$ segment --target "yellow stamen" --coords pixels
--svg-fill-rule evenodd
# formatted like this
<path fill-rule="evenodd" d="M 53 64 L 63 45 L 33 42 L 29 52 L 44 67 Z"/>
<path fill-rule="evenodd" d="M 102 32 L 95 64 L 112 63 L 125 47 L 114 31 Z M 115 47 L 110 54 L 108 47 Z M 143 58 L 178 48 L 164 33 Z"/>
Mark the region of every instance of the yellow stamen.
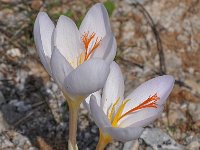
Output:
<path fill-rule="evenodd" d="M 120 99 L 120 96 L 112 106 L 111 110 L 108 115 L 108 119 L 112 122 L 112 118 L 115 110 L 115 108 Z"/>
<path fill-rule="evenodd" d="M 82 64 L 82 52 L 79 57 L 79 65 Z"/>
<path fill-rule="evenodd" d="M 115 115 L 115 116 L 112 122 L 112 126 L 115 127 L 116 127 L 118 122 L 118 117 L 119 119 L 123 111 L 125 106 L 127 103 L 128 102 L 131 100 L 129 99 L 124 101 L 123 102 L 120 106 L 116 114 Z"/>

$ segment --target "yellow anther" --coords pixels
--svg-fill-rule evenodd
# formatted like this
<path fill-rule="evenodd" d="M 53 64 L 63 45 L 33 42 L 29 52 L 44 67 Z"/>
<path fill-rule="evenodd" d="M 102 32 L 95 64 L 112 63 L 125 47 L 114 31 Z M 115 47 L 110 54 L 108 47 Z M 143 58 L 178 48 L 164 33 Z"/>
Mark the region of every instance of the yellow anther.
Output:
<path fill-rule="evenodd" d="M 115 108 L 118 103 L 120 99 L 120 97 L 119 97 L 112 106 L 111 109 L 111 110 L 108 115 L 108 119 L 112 122 L 113 115 L 115 110 Z"/>
<path fill-rule="evenodd" d="M 79 65 L 82 64 L 82 52 L 79 57 Z"/>
<path fill-rule="evenodd" d="M 115 116 L 112 122 L 112 126 L 115 127 L 116 127 L 118 122 L 118 118 L 120 118 L 125 106 L 127 103 L 128 101 L 129 103 L 130 99 L 126 100 L 124 100 L 122 104 L 120 106 L 116 114 L 115 115 Z"/>

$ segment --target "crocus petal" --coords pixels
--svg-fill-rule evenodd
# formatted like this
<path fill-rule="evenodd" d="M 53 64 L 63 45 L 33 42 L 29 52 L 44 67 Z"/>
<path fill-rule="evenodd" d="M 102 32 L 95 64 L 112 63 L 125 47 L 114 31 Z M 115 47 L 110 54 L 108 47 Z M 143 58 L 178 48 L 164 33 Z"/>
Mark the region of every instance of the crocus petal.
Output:
<path fill-rule="evenodd" d="M 116 42 L 115 37 L 111 34 L 107 34 L 102 40 L 100 43 L 100 45 L 95 51 L 91 58 L 101 58 L 108 62 L 109 63 L 111 63 L 113 61 L 116 54 L 117 45 Z"/>
<path fill-rule="evenodd" d="M 172 76 L 168 75 L 162 75 L 164 76 L 160 76 L 147 81 L 134 90 L 126 99 L 130 99 L 132 100 L 128 102 L 124 110 L 125 111 L 129 110 L 137 106 L 147 99 L 150 97 L 148 96 L 152 96 L 157 93 L 157 96 L 161 99 L 157 101 L 158 106 L 159 105 L 162 105 L 165 101 L 169 95 L 172 90 L 174 83 L 174 79 Z"/>
<path fill-rule="evenodd" d="M 98 105 L 100 106 L 101 98 L 101 94 L 102 90 L 98 90 L 100 91 L 97 91 L 91 94 L 87 97 L 83 103 L 87 110 L 90 112 L 90 106 L 89 105 L 91 104 L 89 104 L 91 96 L 91 95 L 95 96 L 96 100 Z"/>
<path fill-rule="evenodd" d="M 46 13 L 44 12 L 40 12 L 37 16 L 34 26 L 34 39 L 39 56 L 42 63 L 49 74 L 51 75 L 50 62 L 50 60 L 52 52 L 52 45 L 51 43 L 52 39 L 52 35 L 55 27 L 53 23 Z"/>
<path fill-rule="evenodd" d="M 158 107 L 160 108 L 145 108 L 141 110 L 128 115 L 120 120 L 119 123 L 119 127 L 126 127 L 130 126 L 137 127 L 144 127 L 151 123 L 160 116 L 163 110 L 163 107 L 161 106 Z"/>
<path fill-rule="evenodd" d="M 97 126 L 101 129 L 105 127 L 111 127 L 111 125 L 107 117 L 103 111 L 102 108 L 101 109 L 97 103 L 97 101 L 94 95 L 92 95 L 90 101 L 90 108 L 92 117 L 94 120 Z"/>
<path fill-rule="evenodd" d="M 65 87 L 68 92 L 73 95 L 85 96 L 97 91 L 101 89 L 104 85 L 108 76 L 109 72 L 110 69 L 108 64 L 103 60 L 99 59 L 90 59 L 79 66 L 73 71 L 69 74 L 65 80 Z"/>
<path fill-rule="evenodd" d="M 102 130 L 107 133 L 114 139 L 120 141 L 125 142 L 129 141 L 134 140 L 140 137 L 141 133 L 142 135 L 143 128 L 139 127 L 138 128 L 134 127 L 120 128 L 106 127 Z"/>
<path fill-rule="evenodd" d="M 57 49 L 55 47 L 55 50 L 53 52 L 50 64 L 51 64 L 52 76 L 54 80 L 58 83 L 59 87 L 63 89 L 64 80 L 67 76 L 73 69 L 72 67 L 69 63 Z"/>
<path fill-rule="evenodd" d="M 102 99 L 101 103 L 102 102 L 101 106 L 103 106 L 103 109 L 105 113 L 107 113 L 110 106 L 116 102 L 119 97 L 120 99 L 121 100 L 117 103 L 120 104 L 124 97 L 123 98 L 124 92 L 124 82 L 122 73 L 118 65 L 118 64 L 113 61 L 111 65 L 110 66 L 110 72 L 105 84 L 104 88 L 103 89 Z"/>
<path fill-rule="evenodd" d="M 83 32 L 89 32 L 91 34 L 92 32 L 96 33 L 96 36 L 102 38 L 108 33 L 112 32 L 111 31 L 109 20 L 108 14 L 105 8 L 102 3 L 98 3 L 94 5 L 93 5 L 89 11 L 87 13 L 81 24 L 80 29 L 79 29 L 82 35 L 85 33 Z"/>
<path fill-rule="evenodd" d="M 81 46 L 80 35 L 78 30 L 74 22 L 69 18 L 61 15 L 59 18 L 55 31 L 54 35 L 55 45 L 63 56 L 68 60 L 68 62 L 72 63 L 76 63 L 77 61 L 77 57 L 80 55 L 82 47 L 81 49 Z M 74 61 L 76 62 L 73 62 Z"/>

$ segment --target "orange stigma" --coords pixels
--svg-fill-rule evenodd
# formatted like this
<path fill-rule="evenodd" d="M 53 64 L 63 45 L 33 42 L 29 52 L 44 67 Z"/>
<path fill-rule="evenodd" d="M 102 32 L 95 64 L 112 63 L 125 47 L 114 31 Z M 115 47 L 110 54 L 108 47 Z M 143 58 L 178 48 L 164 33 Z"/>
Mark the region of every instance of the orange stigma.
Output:
<path fill-rule="evenodd" d="M 100 44 L 100 43 L 102 39 L 100 37 L 100 40 L 97 36 L 95 43 L 93 44 L 91 49 L 89 51 L 89 45 L 91 42 L 95 37 L 96 33 L 93 32 L 90 36 L 88 31 L 87 34 L 85 31 L 84 34 L 82 36 L 82 40 L 84 44 L 85 50 L 85 55 L 84 60 L 85 62 L 96 49 Z"/>
<path fill-rule="evenodd" d="M 128 111 L 122 115 L 118 118 L 118 121 L 124 117 L 125 116 L 138 110 L 145 108 L 157 108 L 157 106 L 156 102 L 161 99 L 157 96 L 157 93 L 155 94 L 152 96 L 151 96 L 146 100 L 142 103 Z"/>

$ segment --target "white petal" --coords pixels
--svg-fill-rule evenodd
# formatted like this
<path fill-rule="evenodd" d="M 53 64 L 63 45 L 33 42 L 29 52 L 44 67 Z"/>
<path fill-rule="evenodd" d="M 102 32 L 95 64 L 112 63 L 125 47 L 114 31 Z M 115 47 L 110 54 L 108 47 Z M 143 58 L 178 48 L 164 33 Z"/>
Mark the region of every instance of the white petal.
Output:
<path fill-rule="evenodd" d="M 111 123 L 109 121 L 107 117 L 103 111 L 99 106 L 97 103 L 97 101 L 95 97 L 95 96 L 92 95 L 90 101 L 90 108 L 92 117 L 94 120 L 97 126 L 101 129 L 105 127 L 111 127 Z"/>
<path fill-rule="evenodd" d="M 34 26 L 34 39 L 39 56 L 42 63 L 49 74 L 51 75 L 50 62 L 50 60 L 52 52 L 52 43 L 51 45 L 52 39 L 52 35 L 55 27 L 53 23 L 46 13 L 42 12 L 40 12 L 37 16 Z"/>
<path fill-rule="evenodd" d="M 148 96 L 152 96 L 157 93 L 157 96 L 160 97 L 160 100 L 158 101 L 157 102 L 158 105 L 162 105 L 166 100 L 173 88 L 174 83 L 174 79 L 172 76 L 168 75 L 162 75 L 164 76 L 160 76 L 147 81 L 134 90 L 126 99 L 130 99 L 132 100 L 128 102 L 124 110 L 125 111 L 130 110 L 130 109 L 135 107 L 142 103 L 144 101 L 150 97 Z"/>
<path fill-rule="evenodd" d="M 57 82 L 60 88 L 63 89 L 64 80 L 67 76 L 73 69 L 71 65 L 69 63 L 63 56 L 59 51 L 60 50 L 55 49 L 53 52 L 51 60 L 51 65 L 52 75 L 53 79 Z"/>
<path fill-rule="evenodd" d="M 110 23 L 109 24 L 109 19 L 107 11 L 103 5 L 104 4 L 99 3 L 97 4 L 96 4 L 90 8 L 81 24 L 80 29 L 79 29 L 81 33 L 82 34 L 89 31 L 90 35 L 92 32 L 96 33 L 97 36 L 103 39 L 106 34 L 111 32 Z"/>
<path fill-rule="evenodd" d="M 107 48 L 109 49 L 110 47 L 110 50 L 105 59 L 106 62 L 111 63 L 114 59 L 116 55 L 117 45 L 115 37 L 114 36 L 112 41 Z"/>
<path fill-rule="evenodd" d="M 137 127 L 144 127 L 150 124 L 151 123 L 160 116 L 163 110 L 163 107 L 161 106 L 158 108 L 145 108 L 141 110 L 131 114 L 127 115 L 127 117 L 122 118 L 119 122 L 119 126 L 122 127 L 126 127 L 130 126 Z"/>
<path fill-rule="evenodd" d="M 110 63 L 114 60 L 116 53 L 117 46 L 115 38 L 112 34 L 107 34 L 102 40 L 100 43 L 100 45 L 95 51 L 92 56 L 92 58 L 101 58 L 105 60 L 109 63 Z"/>
<path fill-rule="evenodd" d="M 109 109 L 111 105 L 115 103 L 118 98 L 120 98 L 120 102 L 119 100 L 118 104 L 121 104 L 121 101 L 125 98 L 123 97 L 124 93 L 124 82 L 122 73 L 118 65 L 118 64 L 113 61 L 111 65 L 110 66 L 110 72 L 106 81 L 105 85 L 103 89 L 102 102 L 101 106 L 103 106 L 103 109 L 106 114 L 107 114 Z"/>
<path fill-rule="evenodd" d="M 90 112 L 90 108 L 89 104 L 91 95 L 95 96 L 98 106 L 99 105 L 100 107 L 101 95 L 102 90 L 98 90 L 100 91 L 97 91 L 91 94 L 87 97 L 83 103 L 86 109 Z"/>
<path fill-rule="evenodd" d="M 120 128 L 106 127 L 103 129 L 105 133 L 106 131 L 112 138 L 113 136 L 113 139 L 120 141 L 125 142 L 129 141 L 134 140 L 140 137 L 141 133 L 142 135 L 143 128 L 137 127 L 139 128 L 134 127 Z"/>
<path fill-rule="evenodd" d="M 98 59 L 89 59 L 89 60 L 85 62 L 79 66 L 73 71 L 69 74 L 65 80 L 65 84 L 66 92 L 67 90 L 70 94 L 75 95 L 83 96 L 88 95 L 101 89 L 104 85 L 108 76 L 110 70 L 109 66 L 104 60 Z"/>
<path fill-rule="evenodd" d="M 82 47 L 81 46 L 80 35 L 78 30 L 74 22 L 69 18 L 65 16 L 60 16 L 57 24 L 54 37 L 55 43 L 54 43 L 55 45 L 63 56 L 69 61 L 67 62 L 74 63 L 73 61 L 76 61 L 77 57 L 80 55 Z"/>

